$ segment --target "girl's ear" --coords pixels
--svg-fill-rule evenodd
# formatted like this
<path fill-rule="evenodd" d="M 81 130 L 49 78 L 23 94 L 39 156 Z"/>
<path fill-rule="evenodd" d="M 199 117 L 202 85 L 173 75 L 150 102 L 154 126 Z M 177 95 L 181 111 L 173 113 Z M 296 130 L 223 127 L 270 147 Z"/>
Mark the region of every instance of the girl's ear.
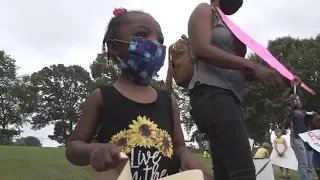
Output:
<path fill-rule="evenodd" d="M 119 52 L 117 47 L 116 46 L 114 41 L 113 40 L 109 40 L 107 43 L 107 47 L 109 55 L 114 59 L 117 59 L 119 56 Z"/>

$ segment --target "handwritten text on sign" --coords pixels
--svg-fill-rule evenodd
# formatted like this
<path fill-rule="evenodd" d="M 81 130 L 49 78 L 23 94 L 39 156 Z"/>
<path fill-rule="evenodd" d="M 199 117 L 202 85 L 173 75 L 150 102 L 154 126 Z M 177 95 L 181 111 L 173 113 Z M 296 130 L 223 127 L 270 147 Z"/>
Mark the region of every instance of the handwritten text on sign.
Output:
<path fill-rule="evenodd" d="M 320 130 L 314 130 L 312 131 L 311 131 L 299 134 L 299 135 L 302 139 L 305 142 L 309 143 L 310 146 L 317 151 L 320 152 Z"/>

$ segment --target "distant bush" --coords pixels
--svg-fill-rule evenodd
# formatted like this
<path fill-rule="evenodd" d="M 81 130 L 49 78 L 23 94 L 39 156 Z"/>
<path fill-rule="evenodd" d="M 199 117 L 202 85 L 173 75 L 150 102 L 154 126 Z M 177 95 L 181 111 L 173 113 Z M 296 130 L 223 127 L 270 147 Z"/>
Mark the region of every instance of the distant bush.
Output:
<path fill-rule="evenodd" d="M 16 140 L 13 145 L 18 146 L 27 146 L 38 147 L 42 147 L 42 145 L 41 141 L 37 138 L 32 136 L 27 136 L 29 137 L 21 138 Z"/>

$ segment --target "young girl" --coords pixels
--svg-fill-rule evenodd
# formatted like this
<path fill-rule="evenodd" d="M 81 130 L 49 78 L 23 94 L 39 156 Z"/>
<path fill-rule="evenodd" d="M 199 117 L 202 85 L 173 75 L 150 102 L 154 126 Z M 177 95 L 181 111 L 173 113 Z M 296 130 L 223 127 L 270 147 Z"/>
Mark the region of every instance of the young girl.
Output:
<path fill-rule="evenodd" d="M 67 147 L 66 154 L 68 160 L 75 165 L 82 166 L 90 165 L 98 172 L 105 171 L 114 168 L 121 163 L 119 152 L 127 154 L 130 159 L 131 169 L 134 180 L 143 179 L 156 179 L 176 173 L 180 170 L 201 169 L 210 180 L 212 176 L 194 155 L 186 148 L 181 127 L 179 109 L 175 98 L 170 96 L 162 90 L 155 89 L 150 86 L 152 76 L 158 72 L 164 63 L 166 48 L 163 44 L 164 38 L 159 24 L 153 17 L 146 13 L 138 11 L 127 11 L 123 9 L 116 9 L 107 29 L 103 42 L 103 48 L 108 60 L 112 60 L 119 65 L 121 72 L 119 79 L 114 84 L 97 89 L 90 94 L 84 106 L 81 117 L 74 130 L 70 142 Z M 98 126 L 100 127 L 97 136 L 97 143 L 91 143 L 93 137 Z"/>
<path fill-rule="evenodd" d="M 279 157 L 283 157 L 286 152 L 288 148 L 288 146 L 285 138 L 283 137 L 282 136 L 282 130 L 280 129 L 275 129 L 275 133 L 276 137 L 274 140 L 274 144 L 275 150 L 277 153 L 277 154 Z M 290 178 L 289 170 L 288 168 L 284 168 L 286 169 L 286 174 L 283 167 L 280 167 L 280 170 L 282 174 L 283 178 Z"/>
<path fill-rule="evenodd" d="M 318 113 L 312 112 L 308 112 L 304 118 L 306 125 L 310 131 L 311 130 L 320 129 L 320 115 Z M 316 172 L 318 179 L 320 180 L 320 153 L 318 151 L 314 150 L 313 151 L 313 166 Z M 312 149 L 310 148 L 312 147 L 308 146 L 309 149 Z"/>
<path fill-rule="evenodd" d="M 210 158 L 211 156 L 210 149 L 210 145 L 209 138 L 207 134 L 202 134 L 203 144 L 204 142 L 204 148 L 203 157 L 206 158 Z"/>
<path fill-rule="evenodd" d="M 269 158 L 269 151 L 268 151 L 270 147 L 270 144 L 266 142 L 264 142 L 262 146 L 262 147 L 259 148 L 256 152 L 254 156 L 254 159 L 265 159 Z"/>

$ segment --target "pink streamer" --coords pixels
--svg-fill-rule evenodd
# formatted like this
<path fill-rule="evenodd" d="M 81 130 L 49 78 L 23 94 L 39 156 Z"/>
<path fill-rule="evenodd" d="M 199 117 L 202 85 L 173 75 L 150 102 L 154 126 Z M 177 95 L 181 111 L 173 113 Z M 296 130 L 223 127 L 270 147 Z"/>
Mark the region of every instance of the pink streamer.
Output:
<path fill-rule="evenodd" d="M 248 35 L 230 20 L 228 18 L 219 8 L 217 8 L 219 13 L 221 17 L 224 22 L 236 37 L 252 50 L 260 57 L 272 67 L 285 77 L 292 81 L 294 79 L 294 75 L 282 64 L 264 47 Z M 302 83 L 301 86 L 302 87 L 309 92 L 314 95 L 316 93 L 304 83 Z"/>

